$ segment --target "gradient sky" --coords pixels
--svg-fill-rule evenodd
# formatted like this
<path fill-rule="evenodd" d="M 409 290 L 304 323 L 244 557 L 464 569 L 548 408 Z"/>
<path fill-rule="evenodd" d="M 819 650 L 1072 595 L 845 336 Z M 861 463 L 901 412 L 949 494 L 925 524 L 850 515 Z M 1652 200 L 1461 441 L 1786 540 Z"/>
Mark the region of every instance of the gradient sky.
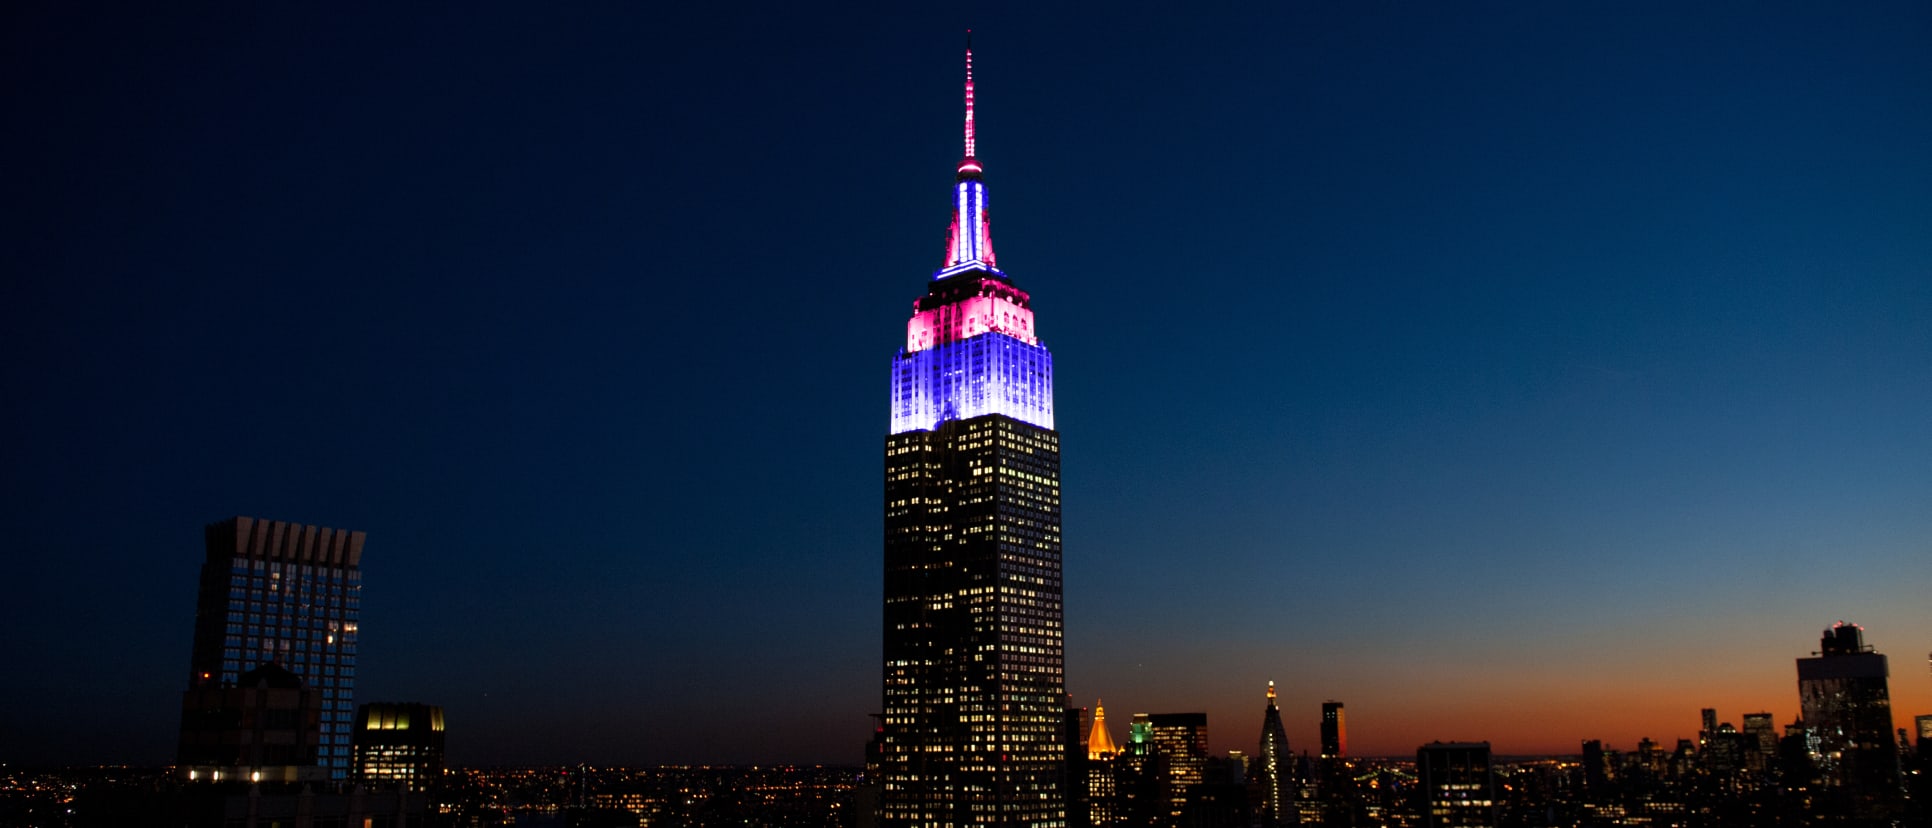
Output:
<path fill-rule="evenodd" d="M 1000 263 L 1034 298 L 1043 339 L 1056 355 L 1063 468 L 1068 688 L 1083 705 L 1104 698 L 1119 737 L 1131 712 L 1208 711 L 1215 751 L 1256 749 L 1266 680 L 1281 681 L 1291 746 L 1312 748 L 1322 699 L 1345 700 L 1356 754 L 1407 754 L 1431 739 L 1489 739 L 1500 753 L 1573 752 L 1588 737 L 1622 748 L 1695 735 L 1698 708 L 1797 716 L 1794 663 L 1835 619 L 1859 622 L 1890 661 L 1897 719 L 1932 710 L 1932 17 L 1926 3 L 1368 3 L 1187 11 L 1165 4 L 958 4 L 594 6 L 242 4 L 200 9 L 29 2 L 0 10 L 5 213 L 0 219 L 0 555 L 6 560 L 0 762 L 169 762 L 186 673 L 203 524 L 237 514 L 366 530 L 359 700 L 426 701 L 448 709 L 454 763 L 859 762 L 879 698 L 880 484 L 889 361 L 943 246 L 958 138 L 961 29 L 975 27 L 981 148 Z"/>

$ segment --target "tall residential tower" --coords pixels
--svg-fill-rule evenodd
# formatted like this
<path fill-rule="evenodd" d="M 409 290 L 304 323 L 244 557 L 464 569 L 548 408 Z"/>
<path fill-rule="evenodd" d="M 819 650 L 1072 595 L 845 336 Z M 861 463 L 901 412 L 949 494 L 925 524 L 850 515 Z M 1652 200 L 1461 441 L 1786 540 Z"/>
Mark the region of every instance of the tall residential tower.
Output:
<path fill-rule="evenodd" d="M 188 691 L 185 697 L 179 764 L 190 771 L 205 765 L 212 772 L 230 764 L 214 746 L 233 743 L 236 738 L 221 733 L 244 733 L 251 719 L 220 691 L 265 682 L 272 689 L 313 695 L 319 717 L 319 740 L 315 760 L 334 780 L 346 780 L 349 772 L 360 593 L 360 563 L 365 533 L 241 517 L 233 518 L 206 527 L 206 556 L 202 565 Z"/>
<path fill-rule="evenodd" d="M 1856 817 L 1874 819 L 1894 817 L 1900 805 L 1900 770 L 1889 700 L 1887 658 L 1864 643 L 1861 626 L 1839 622 L 1823 632 L 1818 656 L 1796 659 L 1803 722 L 1816 744 L 1812 757 L 1829 786 L 1841 790 Z"/>
<path fill-rule="evenodd" d="M 981 163 L 977 158 L 971 47 L 966 52 L 964 148 L 952 192 L 952 221 L 942 264 L 914 305 L 904 344 L 891 366 L 889 435 L 885 442 L 883 724 L 879 736 L 882 824 L 893 826 L 1022 826 L 1059 828 L 1067 823 L 1064 777 L 1064 690 L 1058 435 L 1054 428 L 1051 355 L 1038 339 L 1029 299 L 995 263 Z"/>

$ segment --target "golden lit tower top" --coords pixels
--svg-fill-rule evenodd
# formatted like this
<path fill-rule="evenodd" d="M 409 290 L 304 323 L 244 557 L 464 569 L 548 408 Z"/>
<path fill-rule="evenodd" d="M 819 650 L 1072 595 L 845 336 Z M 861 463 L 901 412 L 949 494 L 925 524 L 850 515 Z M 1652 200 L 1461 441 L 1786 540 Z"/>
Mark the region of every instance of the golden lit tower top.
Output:
<path fill-rule="evenodd" d="M 1089 753 L 1089 758 L 1095 760 L 1107 758 L 1118 752 L 1105 722 L 1104 706 L 1097 700 L 1093 725 L 1088 739 Z"/>

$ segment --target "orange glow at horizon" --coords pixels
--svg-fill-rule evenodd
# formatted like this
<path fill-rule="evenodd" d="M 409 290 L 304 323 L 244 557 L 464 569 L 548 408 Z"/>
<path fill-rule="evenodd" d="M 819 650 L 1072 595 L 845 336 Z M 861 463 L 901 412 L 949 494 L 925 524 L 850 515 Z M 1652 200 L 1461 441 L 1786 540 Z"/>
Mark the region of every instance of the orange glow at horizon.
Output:
<path fill-rule="evenodd" d="M 1488 741 L 1497 755 L 1577 755 L 1584 740 L 1600 740 L 1607 749 L 1633 751 L 1644 737 L 1671 751 L 1679 739 L 1696 740 L 1702 708 L 1715 708 L 1718 720 L 1742 728 L 1744 714 L 1770 712 L 1777 734 L 1800 716 L 1795 670 L 1791 660 L 1707 659 L 1703 662 L 1662 660 L 1648 671 L 1631 666 L 1650 659 L 1621 655 L 1596 670 L 1579 670 L 1538 662 L 1436 675 L 1358 675 L 1351 690 L 1327 687 L 1315 678 L 1285 683 L 1278 700 L 1294 753 L 1319 751 L 1320 703 L 1337 700 L 1347 705 L 1349 757 L 1412 757 L 1417 747 L 1432 741 Z M 1249 687 L 1215 685 L 1211 696 L 1166 687 L 1106 688 L 1109 698 L 1137 697 L 1129 706 L 1151 712 L 1208 711 L 1211 748 L 1218 756 L 1230 750 L 1252 751 L 1260 733 L 1265 702 Z M 1913 736 L 1915 715 L 1932 715 L 1932 686 L 1923 657 L 1889 656 L 1893 723 Z"/>

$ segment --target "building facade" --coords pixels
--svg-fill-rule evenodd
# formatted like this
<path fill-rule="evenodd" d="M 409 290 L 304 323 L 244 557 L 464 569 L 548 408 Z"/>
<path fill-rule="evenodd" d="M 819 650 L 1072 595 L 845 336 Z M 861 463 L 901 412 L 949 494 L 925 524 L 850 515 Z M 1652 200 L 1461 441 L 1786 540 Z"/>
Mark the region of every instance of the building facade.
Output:
<path fill-rule="evenodd" d="M 321 707 L 319 693 L 291 672 L 269 662 L 241 675 L 235 683 L 196 686 L 184 693 L 177 759 L 177 770 L 191 781 L 303 782 L 327 780 L 328 770 L 317 763 L 321 732 Z"/>
<path fill-rule="evenodd" d="M 1118 809 L 1116 805 L 1117 788 L 1114 761 L 1120 751 L 1112 737 L 1110 729 L 1106 722 L 1104 704 L 1097 700 L 1090 731 L 1087 740 L 1087 777 L 1085 781 L 1088 806 L 1087 824 L 1093 826 L 1110 826 L 1118 822 Z"/>
<path fill-rule="evenodd" d="M 1433 742 L 1418 749 L 1416 762 L 1417 790 L 1425 826 L 1493 826 L 1497 824 L 1498 803 L 1490 761 L 1490 746 L 1488 742 L 1466 743 Z"/>
<path fill-rule="evenodd" d="M 878 738 L 882 825 L 962 828 L 969 825 L 1063 828 L 1066 824 L 1063 646 L 1058 436 L 1053 417 L 1051 355 L 1038 339 L 1029 299 L 995 263 L 981 164 L 976 156 L 971 48 L 966 55 L 965 155 L 956 168 L 946 257 L 914 305 L 904 344 L 891 365 L 889 434 L 885 441 L 883 719 Z"/>
<path fill-rule="evenodd" d="M 1827 787 L 1838 789 L 1855 817 L 1884 820 L 1899 811 L 1901 778 L 1889 699 L 1887 660 L 1863 642 L 1862 628 L 1841 621 L 1823 632 L 1818 656 L 1796 659 L 1802 719 L 1809 738 L 1813 761 Z"/>
<path fill-rule="evenodd" d="M 445 767 L 445 724 L 443 710 L 438 706 L 410 703 L 371 703 L 358 707 L 354 735 L 354 776 L 357 781 L 375 783 L 398 783 L 411 788 L 425 789 L 440 781 Z"/>
<path fill-rule="evenodd" d="M 1208 726 L 1206 713 L 1181 713 L 1153 714 L 1147 716 L 1148 737 L 1161 761 L 1165 803 L 1170 824 L 1178 823 L 1185 811 L 1193 788 L 1203 783 L 1208 759 Z"/>
<path fill-rule="evenodd" d="M 292 674 L 319 699 L 319 734 L 315 760 L 335 781 L 349 778 L 360 592 L 359 564 L 365 533 L 241 517 L 237 517 L 207 526 L 205 533 L 206 556 L 201 569 L 188 694 L 237 686 L 245 675 L 264 665 L 274 665 Z M 184 735 L 182 765 L 191 765 L 194 758 Z M 184 734 L 188 717 L 195 714 L 184 708 Z"/>

